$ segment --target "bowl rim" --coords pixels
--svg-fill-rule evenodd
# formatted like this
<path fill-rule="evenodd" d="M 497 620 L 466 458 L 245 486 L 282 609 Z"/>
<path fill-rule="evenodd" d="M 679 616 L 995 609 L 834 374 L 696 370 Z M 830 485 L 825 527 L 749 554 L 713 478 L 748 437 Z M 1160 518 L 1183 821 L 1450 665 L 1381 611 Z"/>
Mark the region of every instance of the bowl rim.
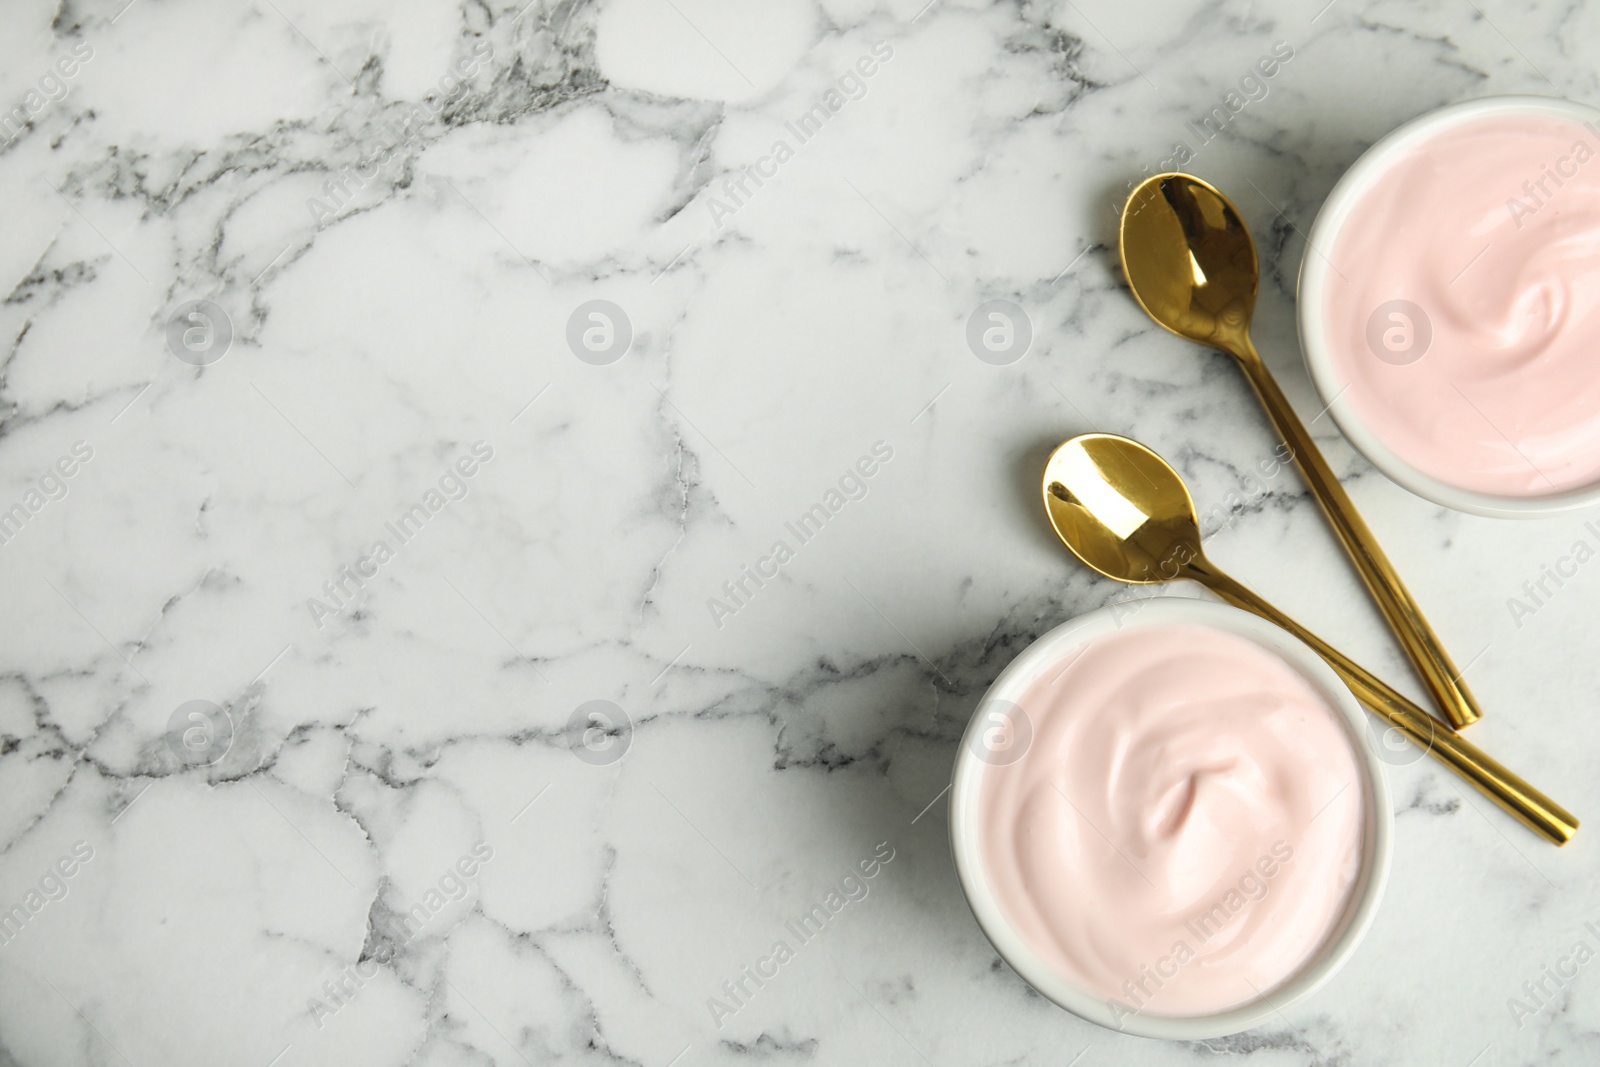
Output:
<path fill-rule="evenodd" d="M 1322 250 L 1332 249 L 1354 205 L 1401 152 L 1447 128 L 1490 116 L 1524 114 L 1552 116 L 1600 125 L 1600 109 L 1559 97 L 1524 94 L 1482 97 L 1443 106 L 1409 120 L 1376 141 L 1357 158 L 1333 186 L 1312 224 L 1302 256 L 1297 285 L 1297 325 L 1305 364 L 1322 404 L 1354 447 L 1388 478 L 1415 494 L 1441 506 L 1476 515 L 1505 518 L 1541 517 L 1573 512 L 1600 503 L 1600 479 L 1590 485 L 1541 496 L 1514 496 L 1488 493 L 1451 484 L 1425 472 L 1398 455 L 1374 433 L 1351 405 L 1336 403 L 1348 384 L 1332 358 L 1324 306 L 1332 265 Z"/>
<path fill-rule="evenodd" d="M 1371 926 L 1387 882 L 1392 860 L 1393 809 L 1386 776 L 1369 738 L 1366 714 L 1330 667 L 1294 636 L 1257 616 L 1225 604 L 1166 594 L 1118 602 L 1070 619 L 1035 640 L 1005 667 L 978 703 L 961 740 L 953 774 L 950 804 L 950 837 L 956 872 L 967 902 L 982 931 L 1003 960 L 1040 994 L 1073 1014 L 1108 1029 L 1137 1036 L 1175 1040 L 1202 1040 L 1243 1032 L 1309 997 L 1329 981 L 1352 955 Z M 994 700 L 1014 700 L 1049 666 L 1076 647 L 1118 631 L 1168 625 L 1200 626 L 1241 636 L 1278 655 L 1322 693 L 1346 729 L 1362 779 L 1365 820 L 1361 879 L 1333 936 L 1311 962 L 1285 982 L 1257 1000 L 1217 1013 L 1185 1017 L 1113 1012 L 1105 1001 L 1074 984 L 1035 953 L 1012 927 L 987 883 L 975 820 L 977 790 L 987 765 L 975 753 L 985 705 Z"/>

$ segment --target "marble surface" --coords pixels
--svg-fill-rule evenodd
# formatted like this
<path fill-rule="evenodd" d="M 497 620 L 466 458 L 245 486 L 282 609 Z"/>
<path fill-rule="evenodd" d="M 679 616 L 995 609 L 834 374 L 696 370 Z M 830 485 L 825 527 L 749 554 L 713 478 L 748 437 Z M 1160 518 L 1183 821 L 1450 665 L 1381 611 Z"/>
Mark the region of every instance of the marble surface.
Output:
<path fill-rule="evenodd" d="M 1189 1046 L 1119 1036 L 1054 1009 L 1000 963 L 966 911 L 951 863 L 943 796 L 960 733 L 988 682 L 1033 636 L 1127 593 L 1071 562 L 1041 521 L 1033 478 L 1054 442 L 1092 427 L 1137 435 L 1176 462 L 1208 511 L 1215 558 L 1409 692 L 1418 690 L 1294 473 L 1255 475 L 1276 444 L 1234 368 L 1153 328 L 1129 298 L 1114 262 L 1114 209 L 1129 181 L 1187 148 L 1190 168 L 1232 192 L 1258 239 L 1265 269 L 1256 339 L 1306 420 L 1320 414 L 1293 336 L 1294 281 L 1311 219 L 1343 167 L 1397 123 L 1446 101 L 1513 91 L 1600 100 L 1592 59 L 1600 6 L 1514 3 L 961 3 L 954 0 L 474 0 L 59 0 L 16 0 L 0 36 L 3 139 L 0 334 L 0 583 L 0 909 L 23 908 L 0 947 L 0 1065 L 893 1064 L 1591 1064 L 1600 1058 L 1600 868 L 1589 832 L 1557 852 L 1429 762 L 1391 755 L 1397 815 L 1394 873 L 1371 937 L 1326 990 L 1250 1033 Z M 1489 711 L 1472 736 L 1577 812 L 1600 816 L 1593 637 L 1600 567 L 1581 568 L 1530 614 L 1511 603 L 1591 532 L 1580 517 L 1516 523 L 1453 515 L 1388 484 L 1318 418 L 1318 437 Z M 732 1011 L 710 1007 L 812 906 L 857 883 L 831 921 Z M 1019 360 L 978 359 L 967 338 L 973 311 L 995 299 L 1025 308 L 1031 343 Z M 1194 130 L 1275 47 L 1292 53 L 1209 142 Z M 820 502 L 829 521 L 803 541 L 788 527 Z"/>

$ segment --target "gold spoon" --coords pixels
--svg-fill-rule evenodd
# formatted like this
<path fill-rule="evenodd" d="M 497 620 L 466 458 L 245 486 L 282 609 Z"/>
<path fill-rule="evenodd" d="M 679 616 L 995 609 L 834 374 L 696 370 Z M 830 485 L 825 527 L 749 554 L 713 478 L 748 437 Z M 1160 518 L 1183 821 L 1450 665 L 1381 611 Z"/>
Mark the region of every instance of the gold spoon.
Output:
<path fill-rule="evenodd" d="M 1559 846 L 1572 838 L 1579 824 L 1569 812 L 1373 675 L 1210 563 L 1203 554 L 1194 504 L 1179 474 L 1155 453 L 1132 439 L 1092 432 L 1069 439 L 1056 449 L 1046 464 L 1042 484 L 1045 507 L 1058 538 L 1084 563 L 1106 577 L 1132 584 L 1153 584 L 1185 578 L 1200 582 L 1225 600 L 1281 627 L 1312 648 L 1337 672 L 1362 704 L 1454 770 L 1518 819 Z"/>
<path fill-rule="evenodd" d="M 1179 336 L 1229 353 L 1239 363 L 1385 618 L 1446 718 L 1459 729 L 1483 717 L 1474 698 L 1417 605 L 1255 349 L 1249 335 L 1259 273 L 1254 243 L 1232 204 L 1214 187 L 1189 175 L 1169 173 L 1149 177 L 1131 193 L 1121 216 L 1119 247 L 1124 270 L 1136 300 L 1157 323 Z"/>

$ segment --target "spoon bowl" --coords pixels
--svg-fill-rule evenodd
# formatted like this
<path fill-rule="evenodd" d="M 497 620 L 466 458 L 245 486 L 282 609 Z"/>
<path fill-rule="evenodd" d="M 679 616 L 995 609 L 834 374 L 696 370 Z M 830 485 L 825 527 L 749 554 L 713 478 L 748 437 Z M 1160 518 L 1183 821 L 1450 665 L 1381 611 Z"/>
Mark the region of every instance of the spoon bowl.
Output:
<path fill-rule="evenodd" d="M 1139 443 L 1107 434 L 1085 434 L 1065 442 L 1049 457 L 1043 480 L 1045 510 L 1059 538 L 1083 563 L 1106 577 L 1132 584 L 1151 584 L 1175 580 L 1184 565 L 1200 557 L 1201 542 L 1194 506 L 1185 484 L 1158 455 Z"/>
<path fill-rule="evenodd" d="M 1153 320 L 1178 336 L 1240 356 L 1250 349 L 1249 331 L 1259 283 L 1259 266 L 1252 237 L 1232 204 L 1221 192 L 1200 179 L 1181 173 L 1150 178 L 1133 191 L 1122 219 L 1120 237 L 1123 262 L 1134 296 Z"/>

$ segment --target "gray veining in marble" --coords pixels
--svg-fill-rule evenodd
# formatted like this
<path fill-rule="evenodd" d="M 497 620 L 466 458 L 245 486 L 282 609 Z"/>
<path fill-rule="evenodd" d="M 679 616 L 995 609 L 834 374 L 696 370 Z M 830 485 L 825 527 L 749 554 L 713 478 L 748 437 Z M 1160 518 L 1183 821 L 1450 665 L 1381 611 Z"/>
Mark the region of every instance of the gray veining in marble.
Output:
<path fill-rule="evenodd" d="M 1276 444 L 1233 366 L 1150 325 L 1126 293 L 1114 260 L 1114 210 L 1129 182 L 1179 153 L 1238 200 L 1264 256 L 1257 341 L 1480 695 L 1489 716 L 1473 736 L 1583 816 L 1600 812 L 1593 642 L 1600 569 L 1582 570 L 1526 618 L 1509 601 L 1584 534 L 1581 518 L 1512 523 L 1449 514 L 1387 483 L 1338 438 L 1300 365 L 1293 286 L 1314 212 L 1345 165 L 1397 123 L 1447 101 L 1517 91 L 1600 100 L 1593 60 L 1600 4 L 1360 2 L 961 3 L 954 0 L 405 0 L 17 0 L 0 35 L 0 273 L 0 587 L 0 909 L 23 908 L 0 944 L 0 1064 L 46 1065 L 885 1064 L 1592 1064 L 1600 1060 L 1600 980 L 1575 946 L 1600 950 L 1599 870 L 1587 833 L 1556 852 L 1429 762 L 1394 753 L 1394 876 L 1370 938 L 1330 987 L 1257 1031 L 1193 1046 L 1123 1038 L 1053 1008 L 1001 965 L 965 909 L 950 861 L 943 796 L 959 735 L 989 680 L 1031 639 L 1067 617 L 1128 594 L 1071 562 L 1038 514 L 1034 474 L 1056 441 L 1091 427 L 1136 435 L 1174 460 L 1215 520 L 1215 559 L 1410 692 L 1418 689 L 1291 469 L 1263 482 L 1255 472 Z M 861 861 L 888 853 L 867 887 L 731 1013 L 709 1006 Z M 1021 360 L 984 362 L 967 345 L 968 318 L 990 299 L 1024 307 L 1033 337 Z M 1288 57 L 1239 112 L 1202 141 L 1205 117 L 1273 50 Z M 804 539 L 788 528 L 832 492 L 845 502 Z"/>

